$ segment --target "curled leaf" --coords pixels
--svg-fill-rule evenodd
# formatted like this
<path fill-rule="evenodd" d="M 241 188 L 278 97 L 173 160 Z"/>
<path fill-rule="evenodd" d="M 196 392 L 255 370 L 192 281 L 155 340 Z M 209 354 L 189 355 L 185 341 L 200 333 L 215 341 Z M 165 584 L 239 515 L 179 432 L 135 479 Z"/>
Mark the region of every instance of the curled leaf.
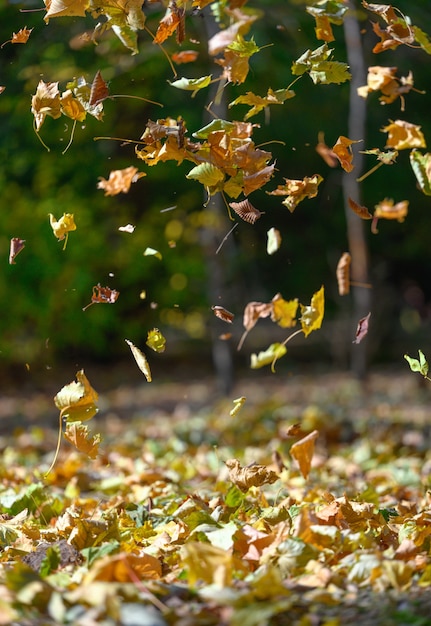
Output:
<path fill-rule="evenodd" d="M 151 370 L 150 369 L 149 364 L 144 353 L 129 340 L 125 339 L 125 341 L 129 347 L 136 362 L 139 368 L 144 374 L 146 378 L 147 382 L 151 382 L 152 380 Z"/>
<path fill-rule="evenodd" d="M 62 217 L 57 221 L 53 214 L 49 214 L 50 224 L 54 234 L 59 241 L 65 240 L 65 243 L 63 249 L 64 250 L 67 244 L 68 233 L 76 230 L 76 225 L 74 221 L 74 215 L 69 213 L 64 213 Z"/>
<path fill-rule="evenodd" d="M 170 82 L 170 85 L 176 88 L 183 90 L 187 90 L 195 92 L 206 87 L 210 84 L 213 75 L 209 75 L 194 79 L 184 77 L 180 79 Z"/>
<path fill-rule="evenodd" d="M 96 404 L 98 400 L 98 394 L 91 386 L 83 370 L 79 370 L 76 375 L 76 380 L 65 386 L 57 393 L 54 399 L 55 404 L 61 412 L 62 418 L 69 422 L 76 421 L 86 421 L 92 418 L 98 411 Z"/>
<path fill-rule="evenodd" d="M 315 430 L 296 442 L 291 446 L 290 451 L 291 456 L 297 461 L 302 475 L 305 479 L 308 477 L 311 467 L 312 459 L 314 452 L 315 442 L 319 434 L 317 430 Z"/>
<path fill-rule="evenodd" d="M 252 205 L 248 199 L 238 202 L 232 202 L 228 205 L 245 221 L 251 224 L 253 224 L 260 218 L 263 213 L 257 209 Z"/>
<path fill-rule="evenodd" d="M 243 396 L 233 400 L 234 406 L 230 411 L 230 416 L 235 417 L 238 415 L 241 409 L 244 405 L 246 401 L 246 397 Z"/>
<path fill-rule="evenodd" d="M 254 464 L 242 467 L 237 459 L 227 459 L 225 463 L 229 471 L 230 480 L 243 492 L 247 492 L 250 487 L 254 486 L 258 487 L 267 484 L 272 484 L 280 477 L 273 471 L 262 465 Z"/>
<path fill-rule="evenodd" d="M 383 132 L 387 132 L 388 136 L 386 144 L 386 147 L 391 147 L 397 150 L 426 147 L 425 139 L 420 126 L 401 120 L 395 120 L 381 130 Z"/>
<path fill-rule="evenodd" d="M 308 306 L 301 305 L 301 312 L 300 323 L 305 336 L 306 337 L 314 330 L 320 329 L 324 315 L 324 288 L 322 285 L 321 289 L 312 296 L 311 304 Z"/>
<path fill-rule="evenodd" d="M 101 435 L 98 433 L 94 435 L 90 434 L 87 426 L 78 421 L 78 422 L 67 423 L 66 428 L 64 433 L 64 437 L 81 452 L 93 459 L 97 457 L 99 450 L 99 445 L 101 441 Z"/>
<path fill-rule="evenodd" d="M 344 252 L 340 258 L 338 264 L 337 263 L 336 275 L 338 286 L 339 295 L 342 296 L 347 295 L 350 291 L 350 274 L 351 256 L 349 252 Z"/>
<path fill-rule="evenodd" d="M 281 240 L 281 235 L 279 230 L 273 227 L 267 231 L 267 251 L 268 255 L 274 254 L 279 248 L 281 244 L 282 238 Z"/>
<path fill-rule="evenodd" d="M 162 333 L 156 327 L 148 332 L 147 338 L 146 345 L 156 352 L 160 353 L 164 352 L 166 344 L 166 340 Z"/>
<path fill-rule="evenodd" d="M 425 377 L 427 377 L 429 366 L 425 356 L 421 350 L 418 349 L 419 359 L 415 359 L 405 354 L 404 357 L 407 361 L 412 371 L 421 373 Z"/>
<path fill-rule="evenodd" d="M 362 140 L 352 140 L 344 136 L 339 136 L 339 137 L 336 143 L 333 147 L 332 150 L 340 162 L 341 166 L 346 172 L 350 172 L 354 169 L 353 160 L 353 154 L 351 146 L 356 143 Z"/>
<path fill-rule="evenodd" d="M 100 70 L 98 70 L 93 80 L 91 87 L 90 95 L 88 103 L 89 107 L 95 107 L 106 99 L 109 95 L 109 89 L 107 84 L 102 77 Z"/>
<path fill-rule="evenodd" d="M 356 332 L 355 339 L 353 343 L 359 344 L 366 335 L 367 335 L 369 327 L 369 320 L 371 315 L 371 311 L 367 316 L 364 317 L 359 320 Z"/>
<path fill-rule="evenodd" d="M 408 212 L 409 200 L 401 201 L 395 204 L 394 203 L 393 199 L 386 198 L 375 206 L 374 218 L 383 219 L 396 220 L 400 222 L 403 222 Z"/>
<path fill-rule="evenodd" d="M 420 188 L 425 195 L 431 196 L 431 153 L 422 154 L 419 150 L 412 150 L 410 153 L 410 163 L 417 180 Z"/>
<path fill-rule="evenodd" d="M 93 287 L 93 291 L 90 303 L 83 308 L 84 311 L 93 304 L 98 303 L 107 303 L 111 304 L 115 303 L 119 296 L 120 292 L 114 289 L 107 287 L 102 287 L 99 283 Z"/>
<path fill-rule="evenodd" d="M 154 256 L 160 260 L 162 260 L 162 254 L 157 250 L 150 247 L 147 247 L 144 252 L 143 255 L 146 256 Z"/>
<path fill-rule="evenodd" d="M 15 237 L 11 239 L 10 243 L 9 260 L 9 264 L 15 264 L 15 259 L 18 254 L 24 249 L 25 245 L 25 240 L 18 238 Z"/>
<path fill-rule="evenodd" d="M 349 206 L 354 212 L 354 213 L 363 219 L 372 219 L 372 216 L 373 217 L 365 206 L 360 205 L 351 198 L 349 196 L 348 201 Z"/>
<path fill-rule="evenodd" d="M 211 307 L 213 311 L 216 317 L 217 317 L 228 323 L 232 323 L 234 319 L 234 314 L 230 312 L 223 307 L 221 306 L 215 305 Z"/>
<path fill-rule="evenodd" d="M 318 174 L 311 177 L 306 177 L 302 180 L 285 179 L 285 184 L 278 186 L 275 190 L 266 193 L 269 195 L 286 195 L 287 197 L 282 203 L 288 208 L 290 212 L 294 211 L 299 203 L 306 198 L 312 198 L 316 196 L 318 192 L 318 187 L 323 180 L 323 178 Z"/>
<path fill-rule="evenodd" d="M 251 363 L 250 365 L 251 369 L 259 369 L 267 365 L 271 365 L 287 353 L 287 349 L 284 344 L 276 343 L 272 343 L 267 349 L 256 354 L 255 353 L 251 354 Z"/>

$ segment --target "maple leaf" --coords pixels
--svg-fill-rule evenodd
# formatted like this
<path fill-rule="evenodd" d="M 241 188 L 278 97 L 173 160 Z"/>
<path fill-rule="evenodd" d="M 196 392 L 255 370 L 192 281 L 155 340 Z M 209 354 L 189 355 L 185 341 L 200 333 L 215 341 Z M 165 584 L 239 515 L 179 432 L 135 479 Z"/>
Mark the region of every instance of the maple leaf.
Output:
<path fill-rule="evenodd" d="M 0 47 L 1 48 L 3 48 L 7 43 L 18 44 L 23 44 L 27 43 L 28 40 L 33 29 L 29 29 L 25 26 L 16 33 L 14 31 L 11 39 L 3 43 Z"/>
<path fill-rule="evenodd" d="M 100 70 L 98 70 L 95 76 L 91 85 L 91 89 L 89 98 L 88 103 L 89 107 L 95 107 L 109 97 L 109 89 L 107 84 L 102 77 Z"/>
<path fill-rule="evenodd" d="M 320 329 L 324 315 L 324 287 L 322 286 L 319 291 L 313 294 L 310 305 L 306 306 L 300 304 L 301 312 L 300 323 L 305 336 L 306 337 L 314 330 Z"/>
<path fill-rule="evenodd" d="M 230 108 L 239 104 L 245 104 L 251 107 L 244 117 L 244 121 L 255 115 L 268 106 L 277 104 L 280 105 L 284 103 L 288 99 L 292 98 L 296 95 L 294 91 L 289 89 L 281 89 L 274 91 L 270 88 L 268 88 L 267 96 L 263 97 L 250 92 L 248 92 L 244 95 L 238 97 L 228 105 Z"/>
<path fill-rule="evenodd" d="M 329 84 L 334 83 L 339 84 L 351 79 L 351 75 L 348 71 L 348 65 L 342 62 L 330 61 L 329 59 L 333 51 L 325 43 L 314 51 L 308 50 L 292 64 L 291 72 L 295 75 L 300 76 L 305 73 L 308 73 L 315 84 Z"/>
<path fill-rule="evenodd" d="M 315 31 L 317 39 L 327 42 L 334 41 L 334 37 L 332 31 L 331 24 L 340 25 L 343 23 L 343 18 L 347 10 L 347 6 L 343 1 L 329 0 L 323 0 L 312 6 L 306 6 L 306 11 L 314 17 L 316 21 Z"/>
<path fill-rule="evenodd" d="M 99 177 L 99 181 L 96 188 L 105 190 L 105 196 L 113 196 L 122 193 L 127 193 L 130 189 L 131 184 L 135 182 L 140 178 L 147 175 L 145 173 L 139 172 L 136 167 L 131 166 L 121 170 L 114 170 L 110 172 L 109 179 L 107 180 L 102 177 Z"/>
<path fill-rule="evenodd" d="M 401 120 L 395 120 L 381 130 L 383 132 L 387 132 L 388 136 L 386 144 L 386 147 L 391 147 L 397 150 L 412 148 L 426 147 L 425 139 L 420 126 Z"/>
<path fill-rule="evenodd" d="M 351 256 L 349 252 L 344 252 L 340 258 L 337 265 L 336 271 L 336 275 L 338 286 L 339 295 L 342 296 L 347 295 L 350 291 L 350 274 Z"/>
<path fill-rule="evenodd" d="M 251 13 L 247 13 L 237 10 L 231 13 L 231 18 L 233 22 L 230 26 L 221 30 L 208 40 L 208 51 L 211 56 L 215 56 L 222 52 L 236 39 L 239 34 L 245 36 L 249 31 L 254 21 L 258 19 L 258 15 Z"/>
<path fill-rule="evenodd" d="M 54 234 L 59 241 L 65 240 L 63 251 L 66 247 L 69 232 L 76 230 L 76 225 L 74 221 L 74 214 L 64 213 L 62 217 L 58 220 L 52 215 L 54 214 L 49 214 L 50 224 Z"/>
<path fill-rule="evenodd" d="M 60 93 L 58 89 L 58 82 L 52 83 L 46 83 L 40 79 L 35 95 L 32 96 L 31 109 L 35 119 L 36 130 L 38 131 L 41 127 L 47 115 L 57 120 L 61 115 L 61 108 Z"/>
<path fill-rule="evenodd" d="M 367 334 L 368 333 L 369 325 L 369 320 L 371 315 L 371 311 L 368 315 L 360 319 L 356 330 L 355 339 L 353 343 L 359 344 Z"/>
<path fill-rule="evenodd" d="M 64 433 L 64 437 L 81 452 L 94 459 L 98 456 L 99 450 L 99 445 L 101 441 L 101 435 L 98 433 L 92 436 L 89 434 L 88 427 L 80 422 L 75 421 L 66 424 L 66 428 Z"/>
<path fill-rule="evenodd" d="M 389 49 L 393 49 L 402 44 L 412 44 L 415 38 L 411 27 L 400 10 L 390 5 L 371 4 L 363 0 L 362 4 L 368 10 L 374 13 L 383 19 L 388 25 L 386 29 L 381 29 L 378 23 L 373 23 L 373 29 L 376 35 L 381 38 L 380 42 L 374 46 L 373 53 L 379 53 Z"/>
<path fill-rule="evenodd" d="M 351 146 L 356 143 L 358 143 L 362 140 L 352 140 L 344 136 L 339 136 L 336 143 L 333 147 L 332 150 L 340 162 L 342 167 L 346 172 L 350 172 L 354 169 L 353 160 L 353 155 Z"/>
<path fill-rule="evenodd" d="M 225 464 L 229 471 L 229 475 L 230 479 L 239 489 L 245 493 L 253 486 L 259 487 L 265 484 L 272 484 L 279 478 L 278 474 L 264 466 L 254 463 L 244 467 L 242 467 L 236 458 L 225 460 Z"/>
<path fill-rule="evenodd" d="M 315 442 L 319 434 L 317 430 L 315 430 L 293 444 L 291 445 L 290 452 L 291 456 L 297 461 L 302 475 L 305 479 L 308 477 L 311 467 L 312 458 L 314 453 Z"/>
<path fill-rule="evenodd" d="M 312 198 L 316 196 L 318 192 L 318 187 L 323 180 L 323 178 L 317 174 L 310 177 L 306 177 L 302 180 L 284 179 L 286 181 L 284 185 L 280 185 L 274 190 L 270 192 L 265 192 L 269 195 L 286 195 L 287 197 L 282 203 L 288 208 L 290 212 L 293 212 L 299 203 L 306 198 Z"/>
<path fill-rule="evenodd" d="M 410 152 L 410 163 L 417 180 L 420 188 L 425 195 L 431 196 L 431 154 L 429 153 L 423 154 L 415 149 Z"/>
<path fill-rule="evenodd" d="M 390 104 L 400 96 L 401 101 L 401 110 L 404 111 L 404 94 L 408 93 L 412 89 L 414 84 L 413 80 L 413 76 L 411 72 L 405 77 L 398 78 L 396 75 L 397 67 L 372 66 L 368 68 L 367 85 L 358 88 L 357 92 L 359 96 L 366 98 L 368 94 L 374 91 L 381 91 L 382 95 L 378 99 L 383 104 Z"/>
<path fill-rule="evenodd" d="M 261 49 L 255 43 L 253 39 L 247 42 L 239 32 L 235 39 L 224 49 L 224 57 L 221 59 L 216 59 L 216 63 L 222 66 L 224 70 L 222 76 L 229 82 L 235 84 L 239 84 L 245 81 L 249 71 L 249 58 Z"/>

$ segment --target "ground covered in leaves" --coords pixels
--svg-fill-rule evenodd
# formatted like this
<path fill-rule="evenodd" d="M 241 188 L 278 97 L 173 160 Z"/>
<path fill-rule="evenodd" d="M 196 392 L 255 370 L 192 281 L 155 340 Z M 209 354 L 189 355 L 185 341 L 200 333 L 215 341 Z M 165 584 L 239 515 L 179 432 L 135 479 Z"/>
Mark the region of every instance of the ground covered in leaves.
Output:
<path fill-rule="evenodd" d="M 58 463 L 46 478 L 58 435 L 52 427 L 53 400 L 40 394 L 28 398 L 4 397 L 0 403 L 0 624 L 30 626 L 58 624 L 130 626 L 203 625 L 264 626 L 290 623 L 299 626 L 336 626 L 348 623 L 427 626 L 431 612 L 431 495 L 430 411 L 431 391 L 413 374 L 373 374 L 364 387 L 347 375 L 321 374 L 312 376 L 272 377 L 239 381 L 230 399 L 216 400 L 212 380 L 181 384 L 122 386 L 100 395 L 100 411 L 90 426 L 103 434 L 100 456 L 92 461 L 63 443 Z"/>

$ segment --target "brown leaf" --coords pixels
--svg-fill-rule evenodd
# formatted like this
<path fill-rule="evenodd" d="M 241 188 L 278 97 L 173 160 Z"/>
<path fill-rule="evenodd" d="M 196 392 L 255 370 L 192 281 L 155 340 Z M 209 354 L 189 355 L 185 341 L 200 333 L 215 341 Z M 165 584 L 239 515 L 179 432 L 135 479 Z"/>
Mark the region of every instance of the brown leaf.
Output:
<path fill-rule="evenodd" d="M 120 294 L 120 292 L 114 289 L 107 287 L 102 287 L 99 282 L 97 285 L 93 287 L 93 292 L 91 302 L 82 309 L 85 310 L 90 306 L 96 303 L 108 303 L 112 304 L 116 302 Z"/>
<path fill-rule="evenodd" d="M 340 136 L 337 141 L 332 150 L 335 154 L 340 162 L 341 166 L 346 172 L 350 172 L 354 169 L 353 160 L 352 145 L 359 142 L 361 140 L 352 140 L 344 136 Z"/>
<path fill-rule="evenodd" d="M 10 264 L 15 264 L 15 259 L 18 254 L 22 251 L 25 246 L 25 240 L 23 240 L 19 238 L 12 238 L 10 242 L 9 263 Z"/>
<path fill-rule="evenodd" d="M 363 219 L 372 219 L 372 216 L 373 217 L 365 206 L 362 206 L 357 203 L 351 198 L 349 196 L 348 201 L 349 207 L 353 210 L 355 214 L 356 214 Z"/>
<path fill-rule="evenodd" d="M 172 54 L 172 61 L 177 64 L 183 64 L 193 62 L 198 58 L 198 52 L 194 50 L 185 50 L 181 51 Z"/>
<path fill-rule="evenodd" d="M 334 168 L 338 166 L 339 161 L 337 156 L 332 149 L 327 146 L 324 139 L 324 133 L 319 131 L 318 139 L 318 143 L 316 146 L 316 151 L 322 158 L 329 167 Z"/>
<path fill-rule="evenodd" d="M 366 335 L 367 335 L 369 326 L 369 321 L 371 313 L 371 311 L 368 315 L 360 319 L 357 327 L 355 341 L 354 339 L 353 343 L 359 344 Z"/>
<path fill-rule="evenodd" d="M 279 478 L 278 474 L 264 466 L 256 464 L 252 464 L 243 468 L 237 459 L 228 459 L 225 463 L 229 471 L 229 475 L 230 479 L 241 491 L 246 492 L 250 487 L 273 483 Z"/>
<path fill-rule="evenodd" d="M 175 2 L 171 1 L 165 15 L 160 22 L 155 36 L 153 42 L 155 44 L 161 44 L 177 30 L 177 42 L 181 44 L 184 39 L 184 19 L 185 13 L 184 8 L 178 8 Z"/>
<path fill-rule="evenodd" d="M 344 252 L 340 258 L 337 265 L 336 274 L 338 285 L 338 289 L 340 297 L 346 295 L 350 292 L 350 272 L 351 256 L 349 252 Z"/>
<path fill-rule="evenodd" d="M 304 478 L 308 477 L 311 467 L 312 458 L 314 453 L 315 442 L 319 434 L 317 430 L 314 430 L 303 438 L 292 445 L 290 451 L 291 456 L 298 462 L 301 474 Z"/>
<path fill-rule="evenodd" d="M 257 209 L 246 199 L 240 202 L 232 202 L 228 205 L 245 221 L 251 224 L 253 224 L 260 218 L 263 213 Z"/>
<path fill-rule="evenodd" d="M 102 77 L 99 69 L 94 78 L 92 83 L 89 101 L 88 103 L 90 107 L 94 107 L 98 104 L 104 101 L 109 95 L 109 89 L 107 84 Z"/>
<path fill-rule="evenodd" d="M 228 323 L 232 323 L 234 319 L 234 314 L 230 312 L 223 307 L 216 305 L 215 305 L 211 307 L 216 317 L 217 317 Z"/>

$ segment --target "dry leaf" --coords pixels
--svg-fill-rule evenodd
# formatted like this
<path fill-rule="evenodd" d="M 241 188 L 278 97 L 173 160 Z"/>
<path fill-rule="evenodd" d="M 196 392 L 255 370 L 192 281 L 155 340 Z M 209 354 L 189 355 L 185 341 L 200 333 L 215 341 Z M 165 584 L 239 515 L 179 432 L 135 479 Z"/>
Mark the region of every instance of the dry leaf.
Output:
<path fill-rule="evenodd" d="M 172 61 L 177 64 L 183 64 L 193 62 L 198 58 L 198 52 L 194 50 L 185 50 L 181 51 L 172 54 Z"/>
<path fill-rule="evenodd" d="M 257 209 L 246 199 L 246 200 L 239 202 L 232 202 L 228 205 L 245 221 L 249 223 L 253 224 L 262 216 L 262 212 Z"/>
<path fill-rule="evenodd" d="M 147 336 L 146 345 L 156 352 L 161 353 L 165 351 L 166 344 L 166 340 L 162 333 L 160 332 L 158 328 L 154 328 L 148 332 Z"/>
<path fill-rule="evenodd" d="M 107 84 L 102 77 L 100 70 L 98 70 L 92 82 L 90 95 L 88 103 L 90 107 L 94 107 L 105 100 L 109 95 L 109 90 Z"/>
<path fill-rule="evenodd" d="M 152 381 L 152 377 L 150 369 L 149 364 L 144 353 L 129 340 L 125 339 L 125 341 L 128 345 L 137 364 L 139 368 L 144 374 L 148 383 Z"/>
<path fill-rule="evenodd" d="M 130 234 L 133 233 L 136 227 L 135 226 L 131 224 L 127 224 L 126 226 L 119 227 L 118 230 L 122 232 L 126 232 Z"/>
<path fill-rule="evenodd" d="M 369 321 L 371 313 L 371 312 L 366 316 L 364 317 L 359 320 L 356 332 L 355 341 L 354 339 L 353 343 L 359 344 L 366 335 L 367 335 L 369 327 Z"/>
<path fill-rule="evenodd" d="M 347 295 L 350 291 L 350 274 L 351 256 L 349 252 L 344 252 L 340 258 L 337 265 L 336 274 L 338 286 L 339 295 L 342 296 Z"/>
<path fill-rule="evenodd" d="M 96 188 L 105 190 L 105 196 L 113 196 L 121 193 L 127 193 L 130 189 L 131 184 L 135 182 L 140 178 L 147 175 L 143 172 L 139 172 L 137 168 L 133 166 L 120 170 L 115 170 L 110 172 L 109 179 L 107 180 L 99 176 L 99 181 Z"/>
<path fill-rule="evenodd" d="M 89 434 L 87 426 L 78 421 L 79 422 L 67 422 L 64 437 L 81 452 L 94 459 L 98 456 L 101 437 L 99 433 L 92 436 Z"/>
<path fill-rule="evenodd" d="M 290 449 L 290 454 L 298 463 L 301 473 L 304 478 L 308 477 L 311 468 L 311 464 L 315 446 L 315 442 L 319 434 L 317 430 L 315 430 L 293 444 Z"/>
<path fill-rule="evenodd" d="M 25 240 L 18 238 L 12 238 L 10 242 L 9 260 L 9 264 L 15 264 L 15 259 L 18 254 L 22 251 L 25 246 Z"/>
<path fill-rule="evenodd" d="M 283 328 L 290 328 L 296 326 L 296 315 L 298 307 L 298 300 L 296 299 L 289 301 L 284 300 L 281 294 L 276 294 L 272 300 L 272 306 L 271 319 Z"/>
<path fill-rule="evenodd" d="M 234 314 L 230 312 L 223 307 L 216 305 L 215 305 L 211 307 L 213 311 L 216 317 L 217 317 L 228 323 L 232 323 L 234 319 Z"/>
<path fill-rule="evenodd" d="M 91 306 L 96 303 L 107 303 L 111 304 L 115 303 L 119 296 L 120 292 L 114 289 L 107 287 L 102 287 L 99 282 L 96 286 L 93 286 L 93 291 L 92 295 L 91 302 L 83 308 L 84 311 Z"/>
<path fill-rule="evenodd" d="M 233 400 L 234 406 L 230 411 L 230 416 L 235 417 L 237 416 L 244 405 L 246 401 L 246 397 L 243 396 Z"/>
<path fill-rule="evenodd" d="M 340 136 L 335 144 L 332 149 L 334 153 L 337 157 L 342 167 L 346 172 L 350 172 L 354 169 L 353 160 L 353 154 L 351 146 L 354 144 L 359 142 L 361 140 L 352 140 L 344 136 Z"/>
<path fill-rule="evenodd" d="M 395 120 L 381 130 L 383 132 L 387 132 L 388 136 L 386 144 L 386 147 L 391 147 L 397 150 L 426 147 L 425 139 L 420 126 L 401 120 Z"/>
<path fill-rule="evenodd" d="M 275 482 L 279 478 L 278 474 L 264 466 L 256 464 L 252 464 L 248 466 L 242 467 L 237 459 L 228 459 L 225 463 L 229 471 L 230 480 L 243 492 L 247 492 L 250 487 L 255 486 L 259 487 L 265 484 L 270 484 Z"/>
<path fill-rule="evenodd" d="M 372 219 L 372 216 L 373 217 L 365 206 L 362 206 L 357 203 L 351 198 L 349 196 L 348 201 L 349 207 L 353 210 L 355 214 L 356 214 L 363 219 Z"/>

